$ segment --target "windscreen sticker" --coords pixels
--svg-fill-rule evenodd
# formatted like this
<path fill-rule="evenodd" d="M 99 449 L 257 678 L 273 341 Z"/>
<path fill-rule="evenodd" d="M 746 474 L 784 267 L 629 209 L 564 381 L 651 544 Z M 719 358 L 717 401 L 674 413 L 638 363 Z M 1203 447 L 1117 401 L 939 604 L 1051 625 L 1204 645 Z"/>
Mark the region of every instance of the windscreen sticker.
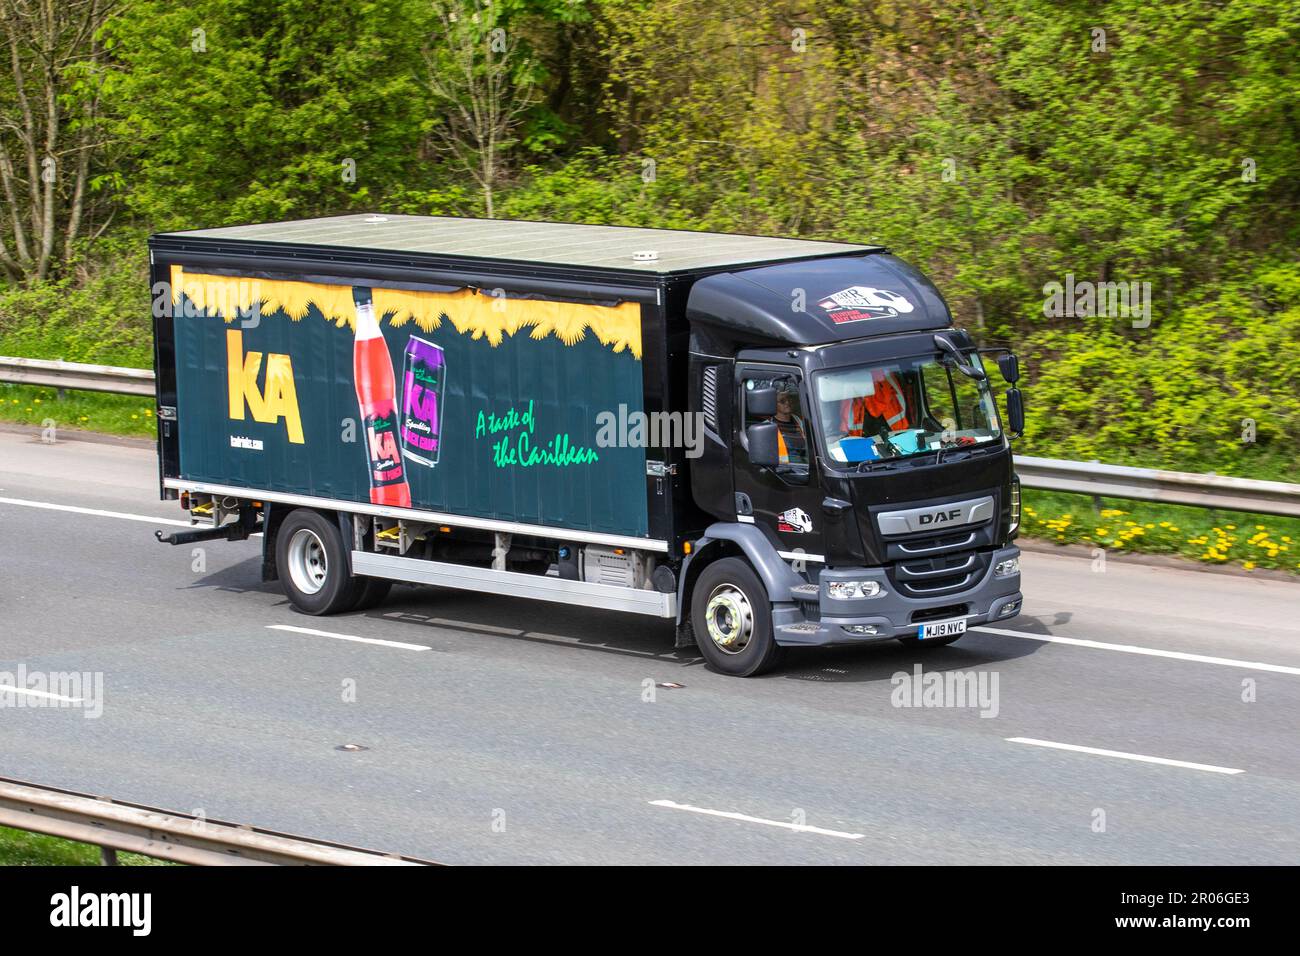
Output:
<path fill-rule="evenodd" d="M 818 304 L 836 324 L 840 324 L 871 319 L 891 318 L 913 311 L 914 305 L 897 292 L 861 286 L 854 286 L 821 299 Z"/>

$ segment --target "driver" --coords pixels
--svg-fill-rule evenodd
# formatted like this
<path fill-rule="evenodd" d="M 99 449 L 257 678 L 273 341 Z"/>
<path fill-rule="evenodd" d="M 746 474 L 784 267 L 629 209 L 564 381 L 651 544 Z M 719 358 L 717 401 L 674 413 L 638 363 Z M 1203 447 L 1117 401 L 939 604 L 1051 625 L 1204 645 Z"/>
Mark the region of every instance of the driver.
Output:
<path fill-rule="evenodd" d="M 790 388 L 779 388 L 776 403 L 776 413 L 773 419 L 778 429 L 778 443 L 779 461 L 783 464 L 808 464 L 806 431 L 801 419 L 794 414 L 795 404 L 795 394 Z"/>
<path fill-rule="evenodd" d="M 896 373 L 874 370 L 872 374 L 874 389 L 873 394 L 844 400 L 841 405 L 841 431 L 847 437 L 867 437 L 869 433 L 866 426 L 868 417 L 881 421 L 890 433 L 910 429 L 905 393 Z"/>

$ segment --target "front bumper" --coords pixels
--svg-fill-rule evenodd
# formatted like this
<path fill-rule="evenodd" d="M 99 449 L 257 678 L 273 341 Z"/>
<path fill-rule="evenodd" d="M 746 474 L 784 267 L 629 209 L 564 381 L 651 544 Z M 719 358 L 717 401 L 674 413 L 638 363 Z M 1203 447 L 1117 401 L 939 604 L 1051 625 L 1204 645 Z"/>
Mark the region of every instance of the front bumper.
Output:
<path fill-rule="evenodd" d="M 911 598 L 898 593 L 884 568 L 822 569 L 820 576 L 820 596 L 816 606 L 801 602 L 774 608 L 774 630 L 777 643 L 786 646 L 815 646 L 835 644 L 867 643 L 917 635 L 920 624 L 934 620 L 965 619 L 968 627 L 1013 619 L 1019 612 L 1022 602 L 1019 572 L 1001 576 L 996 575 L 996 568 L 1002 562 L 1021 555 L 1015 546 L 995 550 L 982 578 L 965 590 L 927 599 Z M 833 580 L 877 581 L 882 591 L 877 597 L 841 600 L 828 597 L 827 584 Z M 953 608 L 952 613 L 937 613 L 946 608 Z"/>

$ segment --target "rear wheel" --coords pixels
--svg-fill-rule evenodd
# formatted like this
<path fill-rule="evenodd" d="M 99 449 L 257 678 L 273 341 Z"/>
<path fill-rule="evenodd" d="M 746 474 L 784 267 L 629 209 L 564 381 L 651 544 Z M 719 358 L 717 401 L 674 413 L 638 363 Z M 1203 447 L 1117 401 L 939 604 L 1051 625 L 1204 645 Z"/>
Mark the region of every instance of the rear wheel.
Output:
<path fill-rule="evenodd" d="M 326 615 L 348 610 L 356 604 L 364 589 L 365 581 L 350 574 L 342 536 L 336 523 L 320 513 L 309 509 L 296 509 L 286 517 L 277 534 L 276 553 L 278 575 L 291 602 L 299 611 L 314 615 Z"/>
<path fill-rule="evenodd" d="M 774 667 L 784 654 L 774 638 L 770 603 L 766 592 L 757 576 L 745 561 L 737 558 L 724 558 L 708 566 L 696 581 L 692 598 L 692 624 L 698 646 L 710 668 L 732 676 L 754 676 Z"/>

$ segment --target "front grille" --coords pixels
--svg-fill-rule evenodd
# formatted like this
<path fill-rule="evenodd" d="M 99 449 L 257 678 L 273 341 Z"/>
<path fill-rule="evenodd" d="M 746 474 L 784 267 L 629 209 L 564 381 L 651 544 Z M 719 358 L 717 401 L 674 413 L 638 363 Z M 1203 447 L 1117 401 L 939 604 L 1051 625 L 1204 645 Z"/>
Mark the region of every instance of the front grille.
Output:
<path fill-rule="evenodd" d="M 907 597 L 927 599 L 960 592 L 978 582 L 987 571 L 997 526 L 995 518 L 978 524 L 885 539 L 884 547 L 889 577 L 898 592 Z"/>
<path fill-rule="evenodd" d="M 993 535 L 996 527 L 991 521 L 981 525 L 951 530 L 940 533 L 927 533 L 886 539 L 884 543 L 886 562 L 911 561 L 959 552 L 988 548 L 994 545 Z"/>
<path fill-rule="evenodd" d="M 889 570 L 894 584 L 900 593 L 910 597 L 926 598 L 964 590 L 982 578 L 988 567 L 990 554 L 970 550 L 911 561 L 898 561 Z"/>
<path fill-rule="evenodd" d="M 997 493 L 991 493 L 993 508 L 986 518 L 973 524 L 883 537 L 885 566 L 896 591 L 906 597 L 930 599 L 951 594 L 955 597 L 984 578 L 995 547 L 998 524 Z M 936 612 L 936 617 L 955 617 L 948 606 Z"/>
<path fill-rule="evenodd" d="M 911 623 L 923 623 L 931 621 L 965 616 L 969 611 L 970 604 L 962 603 L 912 612 L 910 619 Z"/>

